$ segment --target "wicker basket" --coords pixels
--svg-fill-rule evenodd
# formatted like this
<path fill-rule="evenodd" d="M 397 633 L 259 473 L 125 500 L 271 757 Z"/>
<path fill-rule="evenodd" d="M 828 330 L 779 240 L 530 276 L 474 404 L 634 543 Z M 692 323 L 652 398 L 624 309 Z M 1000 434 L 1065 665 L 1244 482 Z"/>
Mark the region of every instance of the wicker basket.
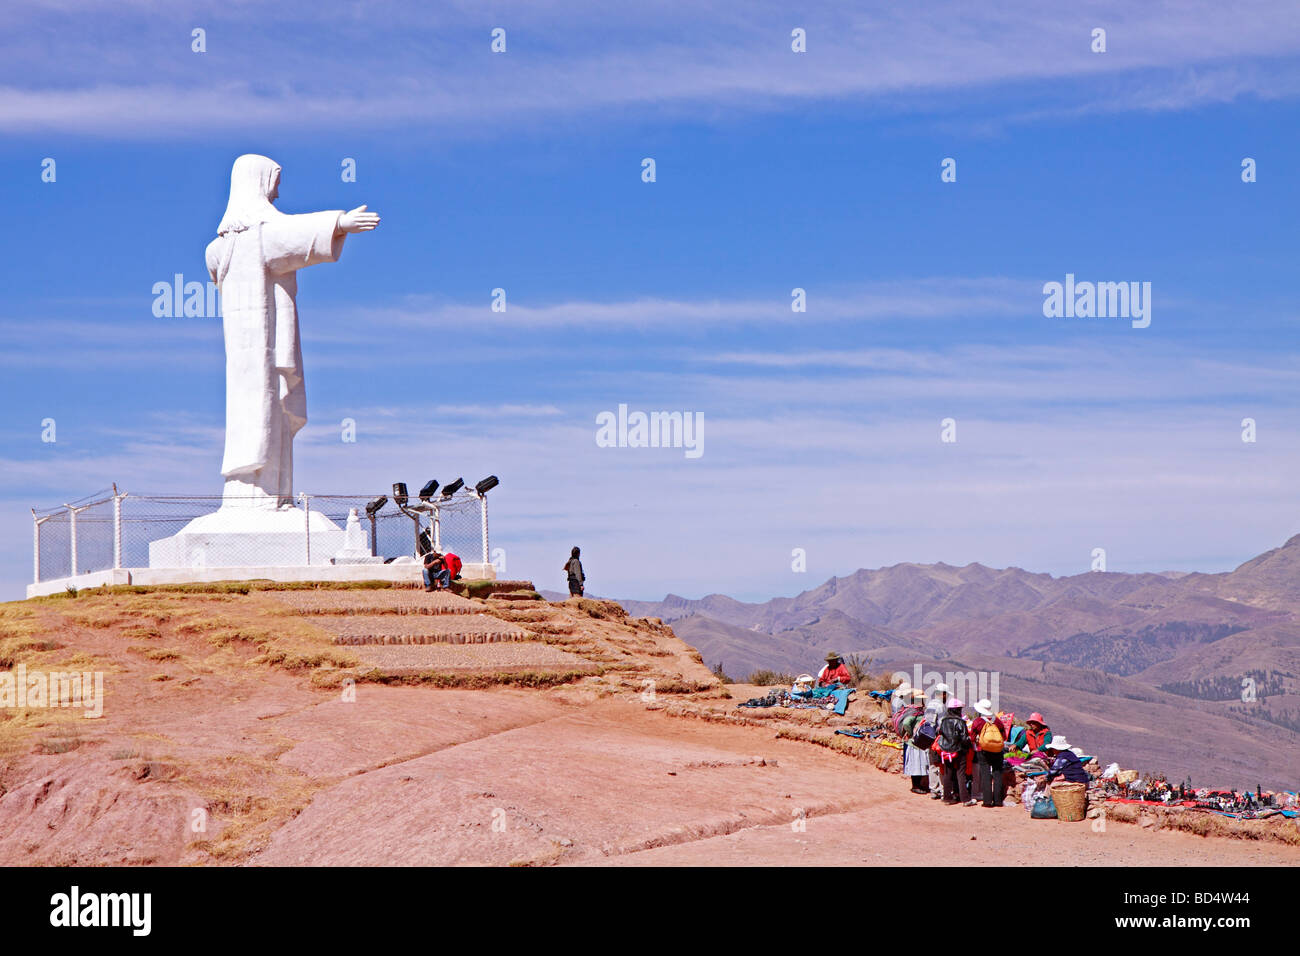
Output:
<path fill-rule="evenodd" d="M 1057 811 L 1057 819 L 1065 821 L 1076 822 L 1083 821 L 1086 816 L 1087 794 L 1087 785 L 1082 783 L 1059 783 L 1051 786 L 1051 795 Z"/>

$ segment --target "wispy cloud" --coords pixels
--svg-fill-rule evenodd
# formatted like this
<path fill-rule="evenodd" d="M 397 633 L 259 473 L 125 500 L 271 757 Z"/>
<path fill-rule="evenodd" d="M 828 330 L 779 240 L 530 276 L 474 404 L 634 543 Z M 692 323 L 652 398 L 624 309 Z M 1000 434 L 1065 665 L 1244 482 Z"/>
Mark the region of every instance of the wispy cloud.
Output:
<path fill-rule="evenodd" d="M 1300 51 L 1300 8 L 1278 0 L 1253 0 L 1228 6 L 1209 2 L 1095 3 L 1085 9 L 1048 7 L 1026 0 L 976 8 L 956 0 L 915 7 L 850 8 L 829 1 L 806 4 L 793 14 L 786 4 L 768 1 L 715 5 L 667 1 L 648 5 L 534 4 L 487 9 L 471 3 L 424 8 L 374 2 L 329 12 L 311 3 L 245 4 L 62 4 L 6 9 L 0 52 L 0 128 L 11 132 L 69 130 L 115 137 L 183 138 L 236 129 L 332 130 L 343 123 L 370 128 L 439 124 L 439 133 L 482 134 L 488 120 L 536 123 L 546 118 L 630 107 L 714 115 L 715 108 L 751 113 L 831 100 L 872 102 L 886 111 L 919 106 L 946 113 L 955 107 L 934 94 L 999 90 L 1014 113 L 1017 99 L 1040 96 L 1046 83 L 1116 77 L 1103 99 L 1087 89 L 1054 88 L 1055 102 L 1040 109 L 1177 109 L 1249 96 L 1295 96 L 1294 58 Z M 1108 30 L 1108 51 L 1095 55 L 1088 47 L 1094 26 Z M 491 54 L 489 32 L 497 26 L 507 30 L 507 53 Z M 797 26 L 807 31 L 807 53 L 790 52 L 790 31 Z M 190 29 L 207 30 L 207 53 L 190 53 Z M 1280 61 L 1271 67 L 1251 65 L 1264 57 Z"/>

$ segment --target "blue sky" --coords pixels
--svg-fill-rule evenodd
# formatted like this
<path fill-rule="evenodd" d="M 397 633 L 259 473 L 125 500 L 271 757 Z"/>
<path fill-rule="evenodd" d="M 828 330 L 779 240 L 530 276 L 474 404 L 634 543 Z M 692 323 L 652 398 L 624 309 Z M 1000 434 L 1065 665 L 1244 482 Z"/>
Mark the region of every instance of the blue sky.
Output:
<path fill-rule="evenodd" d="M 129 492 L 218 493 L 225 361 L 218 318 L 155 318 L 152 285 L 178 274 L 200 281 L 237 154 L 264 152 L 284 167 L 278 207 L 290 213 L 368 205 L 384 217 L 377 232 L 349 238 L 340 262 L 303 271 L 299 294 L 310 423 L 298 439 L 296 486 L 303 491 L 377 493 L 395 481 L 500 474 L 491 523 L 509 572 L 557 588 L 568 547 L 582 544 L 592 592 L 638 598 L 720 591 L 752 599 L 795 593 L 832 575 L 909 560 L 1012 565 L 1059 574 L 1087 570 L 1096 546 L 1114 570 L 1226 570 L 1297 532 L 1296 159 L 1300 149 L 1300 8 L 1284 3 L 1094 3 L 1063 10 L 1011 2 L 990 13 L 962 4 L 646 4 L 629 12 L 598 3 L 304 4 L 62 3 L 0 12 L 0 159 L 9 224 L 3 243 L 0 598 L 18 597 L 31 572 L 29 507 L 54 505 L 116 482 Z M 1044 318 L 1042 286 L 1069 273 L 1083 279 L 1152 283 L 1152 322 Z M 596 414 L 619 407 L 704 413 L 704 453 L 596 446 Z M 807 289 L 808 312 L 790 312 L 792 288 Z M 1092 28 L 1107 29 L 1107 53 L 1090 52 Z M 957 419 L 957 443 L 939 442 L 944 417 Z M 341 419 L 357 420 L 357 443 L 340 441 Z M 506 53 L 489 51 L 493 27 L 507 30 Z M 792 28 L 807 30 L 807 53 L 790 51 Z M 957 182 L 939 181 L 944 157 L 957 159 Z M 1242 418 L 1257 420 L 1258 442 L 1241 442 Z M 1258 182 L 1241 182 L 1242 158 L 1258 162 Z M 791 549 L 807 551 L 807 573 L 791 572 Z M 42 419 L 57 421 L 57 443 L 41 443 Z M 656 159 L 657 182 L 641 182 L 642 158 Z M 206 29 L 207 53 L 191 52 L 193 28 Z M 340 180 L 343 158 L 356 159 L 357 183 Z M 507 290 L 506 313 L 489 310 L 496 287 Z M 57 181 L 41 182 L 43 158 L 56 159 Z"/>

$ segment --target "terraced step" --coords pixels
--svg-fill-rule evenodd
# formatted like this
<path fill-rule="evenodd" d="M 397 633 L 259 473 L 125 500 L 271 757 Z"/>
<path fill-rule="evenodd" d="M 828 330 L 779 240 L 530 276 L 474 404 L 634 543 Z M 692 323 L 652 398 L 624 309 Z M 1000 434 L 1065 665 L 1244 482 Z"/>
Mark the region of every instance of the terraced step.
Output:
<path fill-rule="evenodd" d="M 472 644 L 366 645 L 355 647 L 353 651 L 363 664 L 393 676 L 413 676 L 431 673 L 447 674 L 532 673 L 546 674 L 567 673 L 590 673 L 599 670 L 598 665 L 575 655 L 543 643 L 509 643 Z"/>
<path fill-rule="evenodd" d="M 314 617 L 312 622 L 335 634 L 334 643 L 340 645 L 466 644 L 481 644 L 505 642 L 521 642 L 535 639 L 534 635 L 522 628 L 488 615 L 479 613 L 429 615 L 413 614 L 333 614 Z"/>
<path fill-rule="evenodd" d="M 322 589 L 317 591 L 287 591 L 275 593 L 276 599 L 306 614 L 408 614 L 431 615 L 476 613 L 481 606 L 470 600 L 445 591 L 434 592 L 412 589 L 388 589 L 365 591 L 331 590 Z"/>

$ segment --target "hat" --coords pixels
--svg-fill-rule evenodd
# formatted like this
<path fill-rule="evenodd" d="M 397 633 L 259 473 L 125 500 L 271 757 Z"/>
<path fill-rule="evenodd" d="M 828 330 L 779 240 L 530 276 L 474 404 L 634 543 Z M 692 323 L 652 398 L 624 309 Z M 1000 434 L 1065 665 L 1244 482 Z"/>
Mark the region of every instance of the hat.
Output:
<path fill-rule="evenodd" d="M 980 715 L 987 718 L 993 716 L 992 703 L 987 699 L 981 699 L 973 705 L 976 712 Z"/>
<path fill-rule="evenodd" d="M 840 655 L 834 651 L 830 651 L 825 655 L 825 660 L 829 662 L 832 661 L 841 659 Z"/>
<path fill-rule="evenodd" d="M 965 706 L 960 698 L 951 698 L 947 703 L 948 708 L 960 710 Z"/>
<path fill-rule="evenodd" d="M 932 689 L 933 692 L 942 694 L 951 691 L 948 685 L 944 683 L 937 683 Z"/>
<path fill-rule="evenodd" d="M 1042 726 L 1046 726 L 1041 713 L 1037 712 L 1034 712 L 1027 718 L 1026 723 L 1036 723 Z"/>
<path fill-rule="evenodd" d="M 1045 745 L 1046 749 L 1050 749 L 1059 751 L 1069 749 L 1071 745 L 1068 743 L 1064 737 L 1056 737 Z"/>
<path fill-rule="evenodd" d="M 924 691 L 918 688 L 913 688 L 911 691 L 911 695 L 913 699 L 920 700 L 926 699 L 926 695 Z"/>
<path fill-rule="evenodd" d="M 914 690 L 906 680 L 893 689 L 893 694 L 902 695 L 910 694 Z"/>

